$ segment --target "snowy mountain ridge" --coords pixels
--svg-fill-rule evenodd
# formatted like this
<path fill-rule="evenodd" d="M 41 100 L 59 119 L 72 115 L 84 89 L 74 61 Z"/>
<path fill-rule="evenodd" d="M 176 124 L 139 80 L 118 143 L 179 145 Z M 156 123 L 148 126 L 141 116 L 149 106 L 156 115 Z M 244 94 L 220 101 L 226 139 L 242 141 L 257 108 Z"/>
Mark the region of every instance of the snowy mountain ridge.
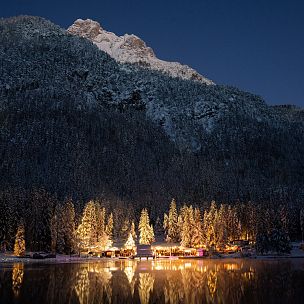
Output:
<path fill-rule="evenodd" d="M 190 67 L 186 65 L 183 65 L 177 62 L 169 62 L 158 59 L 151 48 L 147 46 L 145 42 L 135 35 L 126 34 L 122 36 L 118 36 L 111 32 L 104 30 L 99 23 L 90 19 L 83 20 L 78 18 L 67 30 L 71 34 L 80 36 L 91 40 L 100 49 L 104 51 L 117 61 L 123 63 L 136 63 L 144 67 L 164 72 L 173 77 L 179 77 L 183 79 L 195 80 L 210 85 L 214 84 L 212 81 L 206 78 Z"/>

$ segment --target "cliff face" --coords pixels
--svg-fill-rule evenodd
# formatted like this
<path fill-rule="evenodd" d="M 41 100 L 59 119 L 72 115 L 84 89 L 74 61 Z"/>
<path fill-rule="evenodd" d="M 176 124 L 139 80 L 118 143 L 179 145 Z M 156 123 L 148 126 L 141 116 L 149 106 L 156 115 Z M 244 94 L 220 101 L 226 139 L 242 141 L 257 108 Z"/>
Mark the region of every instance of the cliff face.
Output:
<path fill-rule="evenodd" d="M 161 72 L 126 63 L 119 63 L 87 39 L 70 34 L 44 19 L 36 17 L 19 17 L 0 20 L 0 188 L 20 187 L 28 189 L 42 187 L 63 197 L 71 195 L 76 198 L 115 197 L 138 204 L 142 203 L 149 204 L 159 211 L 172 197 L 189 202 L 215 199 L 226 201 L 244 200 L 263 201 L 269 200 L 302 201 L 304 192 L 303 159 L 304 151 L 303 110 L 268 106 L 261 98 L 234 88 L 169 77 Z"/>
<path fill-rule="evenodd" d="M 143 40 L 134 35 L 126 34 L 122 36 L 118 36 L 111 32 L 109 32 L 103 29 L 98 22 L 88 19 L 86 20 L 78 19 L 66 30 L 71 34 L 86 38 L 92 41 L 98 48 L 107 53 L 113 58 L 119 62 L 124 63 L 135 63 L 147 68 L 160 71 L 174 77 L 179 77 L 183 79 L 189 79 L 198 81 L 210 85 L 214 83 L 198 73 L 198 72 L 186 65 L 183 65 L 177 62 L 169 62 L 158 59 L 151 48 L 147 46 Z"/>

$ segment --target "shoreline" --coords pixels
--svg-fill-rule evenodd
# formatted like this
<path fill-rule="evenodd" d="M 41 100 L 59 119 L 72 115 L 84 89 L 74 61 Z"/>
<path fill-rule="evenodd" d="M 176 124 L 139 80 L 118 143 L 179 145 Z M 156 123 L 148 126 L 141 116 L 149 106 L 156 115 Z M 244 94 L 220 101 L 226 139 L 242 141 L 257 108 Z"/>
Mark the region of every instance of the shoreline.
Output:
<path fill-rule="evenodd" d="M 12 256 L 0 255 L 0 265 L 5 264 L 23 263 L 24 264 L 68 264 L 88 262 L 91 263 L 102 263 L 106 262 L 127 261 L 140 261 L 149 262 L 157 260 L 158 261 L 167 261 L 178 260 L 182 261 L 207 260 L 214 260 L 218 261 L 230 259 L 237 260 L 283 260 L 304 259 L 304 253 L 301 255 L 258 255 L 246 257 L 229 255 L 225 256 L 217 257 L 219 256 L 211 257 L 185 257 L 162 257 L 155 259 L 145 259 L 141 260 L 135 259 L 130 259 L 126 258 L 122 259 L 118 257 L 113 258 L 101 257 L 103 258 L 93 257 L 72 257 L 61 255 L 54 258 L 37 259 L 29 258 L 24 258 Z"/>

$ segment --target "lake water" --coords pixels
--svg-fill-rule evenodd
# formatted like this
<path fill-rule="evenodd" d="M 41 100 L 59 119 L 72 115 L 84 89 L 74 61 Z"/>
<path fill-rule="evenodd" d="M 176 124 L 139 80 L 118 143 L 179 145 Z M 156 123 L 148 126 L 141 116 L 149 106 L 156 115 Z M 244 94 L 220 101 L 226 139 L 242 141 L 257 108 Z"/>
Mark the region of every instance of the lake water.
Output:
<path fill-rule="evenodd" d="M 204 260 L 177 260 L 137 261 L 121 260 L 66 264 L 0 264 L 0 303 L 52 303 L 56 304 L 65 303 L 162 303 L 176 304 L 181 303 L 304 303 L 304 259 L 274 260 Z"/>

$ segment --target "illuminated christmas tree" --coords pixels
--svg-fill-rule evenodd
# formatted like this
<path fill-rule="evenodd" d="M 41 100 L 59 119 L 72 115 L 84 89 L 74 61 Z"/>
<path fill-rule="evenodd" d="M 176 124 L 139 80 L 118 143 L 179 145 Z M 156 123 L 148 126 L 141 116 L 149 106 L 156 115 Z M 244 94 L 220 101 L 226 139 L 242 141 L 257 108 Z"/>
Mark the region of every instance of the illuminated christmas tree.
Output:
<path fill-rule="evenodd" d="M 124 245 L 125 248 L 127 249 L 131 249 L 135 247 L 135 242 L 133 238 L 132 233 L 130 232 L 127 240 L 125 244 Z"/>
<path fill-rule="evenodd" d="M 89 201 L 91 202 L 87 203 L 83 212 L 83 216 L 81 222 L 81 223 L 78 227 L 77 232 L 77 236 L 81 247 L 88 247 L 93 246 L 96 244 L 97 240 L 97 225 L 96 210 L 95 205 L 93 201 Z"/>
<path fill-rule="evenodd" d="M 192 238 L 192 245 L 195 246 L 199 246 L 203 244 L 203 232 L 201 214 L 199 208 L 195 208 L 194 211 L 194 222 Z"/>
<path fill-rule="evenodd" d="M 25 234 L 24 225 L 22 224 L 21 223 L 18 227 L 15 239 L 14 250 L 14 255 L 19 256 L 23 256 L 25 253 Z"/>
<path fill-rule="evenodd" d="M 143 209 L 141 213 L 139 225 L 140 237 L 139 243 L 142 244 L 151 244 L 154 240 L 154 231 L 152 225 L 150 225 L 150 222 L 148 213 L 147 209 Z"/>
<path fill-rule="evenodd" d="M 170 205 L 169 214 L 164 214 L 164 228 L 166 231 L 166 241 L 169 242 L 178 242 L 179 240 L 178 218 L 177 208 L 176 207 L 176 203 L 174 199 L 173 199 Z"/>
<path fill-rule="evenodd" d="M 185 212 L 183 218 L 184 218 L 183 223 L 183 225 L 181 231 L 181 245 L 184 247 L 191 247 L 192 245 L 193 227 L 195 226 L 194 224 L 193 207 L 191 206 L 185 208 Z"/>
<path fill-rule="evenodd" d="M 135 224 L 133 220 L 132 222 L 130 232 L 131 233 L 134 240 L 138 239 L 137 238 L 136 232 L 135 229 Z"/>

